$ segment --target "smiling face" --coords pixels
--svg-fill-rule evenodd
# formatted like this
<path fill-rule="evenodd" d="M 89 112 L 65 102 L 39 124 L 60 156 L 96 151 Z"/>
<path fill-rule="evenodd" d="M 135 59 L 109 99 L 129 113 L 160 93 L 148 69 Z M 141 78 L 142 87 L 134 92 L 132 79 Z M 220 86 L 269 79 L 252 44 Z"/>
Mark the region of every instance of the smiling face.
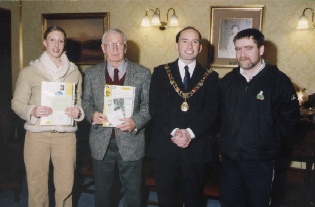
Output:
<path fill-rule="evenodd" d="M 65 37 L 63 33 L 59 31 L 55 30 L 53 31 L 51 31 L 43 41 L 43 43 L 46 49 L 46 51 L 50 57 L 50 58 L 55 59 L 59 59 L 61 56 L 63 52 L 65 44 Z"/>
<path fill-rule="evenodd" d="M 261 64 L 262 54 L 263 56 L 264 50 L 264 45 L 260 46 L 260 49 L 254 41 L 252 37 L 248 38 L 237 39 L 235 42 L 236 56 L 238 63 L 240 67 L 246 70 L 255 70 L 259 68 Z"/>
<path fill-rule="evenodd" d="M 127 49 L 127 45 L 124 43 L 124 39 L 122 35 L 118 33 L 114 32 L 110 32 L 104 37 L 103 44 L 101 45 L 104 55 L 105 53 L 108 62 L 114 67 L 118 67 L 123 60 Z M 121 44 L 125 44 L 125 45 L 122 49 L 118 48 L 117 43 Z M 114 45 L 112 49 L 111 47 L 110 49 L 109 44 L 113 44 Z"/>
<path fill-rule="evenodd" d="M 188 30 L 183 30 L 180 35 L 178 41 L 179 42 L 175 44 L 175 50 L 179 52 L 179 57 L 185 64 L 189 64 L 195 60 L 197 56 L 201 51 L 202 50 L 202 46 L 199 41 L 199 36 L 198 32 L 193 29 L 186 29 Z"/>

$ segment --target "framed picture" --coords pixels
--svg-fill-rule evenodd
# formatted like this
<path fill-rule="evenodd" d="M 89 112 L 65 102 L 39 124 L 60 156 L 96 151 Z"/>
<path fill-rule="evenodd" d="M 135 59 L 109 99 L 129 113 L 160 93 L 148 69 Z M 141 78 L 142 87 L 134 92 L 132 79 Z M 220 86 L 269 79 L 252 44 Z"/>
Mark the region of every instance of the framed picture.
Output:
<path fill-rule="evenodd" d="M 237 65 L 235 50 L 233 39 L 237 32 L 244 29 L 250 28 L 254 28 L 262 30 L 263 15 L 264 11 L 264 6 L 245 6 L 241 7 L 211 7 L 210 24 L 210 41 L 211 45 L 210 58 L 210 65 L 214 67 L 224 67 L 222 68 L 236 67 Z"/>
<path fill-rule="evenodd" d="M 77 64 L 86 65 L 95 64 L 100 63 L 104 61 L 104 55 L 101 48 L 101 42 L 102 36 L 109 28 L 109 13 L 50 13 L 42 14 L 42 32 L 44 33 L 48 27 L 55 25 L 59 26 L 64 29 L 67 35 L 67 42 L 65 48 L 69 60 Z"/>

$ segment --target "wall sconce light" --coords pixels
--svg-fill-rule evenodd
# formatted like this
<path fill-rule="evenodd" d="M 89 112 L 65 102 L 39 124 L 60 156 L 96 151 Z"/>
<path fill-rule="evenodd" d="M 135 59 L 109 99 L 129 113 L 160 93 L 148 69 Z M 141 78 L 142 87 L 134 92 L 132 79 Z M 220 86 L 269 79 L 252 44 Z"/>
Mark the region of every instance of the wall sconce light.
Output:
<path fill-rule="evenodd" d="M 167 27 L 168 26 L 179 26 L 178 19 L 178 18 L 175 13 L 175 10 L 172 8 L 168 9 L 166 22 L 162 21 L 161 23 L 160 18 L 160 9 L 158 8 L 157 7 L 155 11 L 152 9 L 147 9 L 147 10 L 144 17 L 143 18 L 141 24 L 141 26 L 147 27 L 152 26 L 159 26 L 160 31 L 161 30 L 165 30 Z M 149 10 L 153 12 L 153 17 L 152 15 L 151 23 L 148 14 Z M 168 17 L 169 13 L 172 9 L 173 13 L 173 14 L 170 19 L 169 21 Z"/>
<path fill-rule="evenodd" d="M 307 10 L 311 10 L 312 14 L 312 24 L 315 30 L 314 19 L 314 10 L 310 8 L 306 8 L 303 10 L 302 17 L 301 15 L 299 19 L 298 26 L 297 25 L 296 29 L 308 29 L 309 27 L 308 20 L 305 14 L 306 9 Z"/>

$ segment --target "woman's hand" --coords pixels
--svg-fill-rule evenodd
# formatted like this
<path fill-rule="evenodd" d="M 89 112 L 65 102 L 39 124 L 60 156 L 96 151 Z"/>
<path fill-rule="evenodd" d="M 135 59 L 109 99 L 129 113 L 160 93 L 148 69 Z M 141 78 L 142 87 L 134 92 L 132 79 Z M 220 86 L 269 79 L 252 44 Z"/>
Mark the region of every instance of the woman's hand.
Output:
<path fill-rule="evenodd" d="M 52 114 L 53 110 L 50 107 L 46 106 L 37 106 L 33 109 L 32 114 L 32 115 L 38 118 L 42 117 L 46 117 Z"/>
<path fill-rule="evenodd" d="M 67 113 L 68 117 L 76 119 L 80 117 L 80 109 L 77 107 L 66 107 L 65 112 L 66 115 Z"/>

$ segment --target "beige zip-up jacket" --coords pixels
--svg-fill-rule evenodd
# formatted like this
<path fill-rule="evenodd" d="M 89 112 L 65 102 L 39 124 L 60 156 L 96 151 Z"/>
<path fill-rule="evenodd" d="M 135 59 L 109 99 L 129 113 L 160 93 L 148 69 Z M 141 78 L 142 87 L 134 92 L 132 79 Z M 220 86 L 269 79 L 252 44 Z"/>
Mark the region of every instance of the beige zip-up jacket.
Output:
<path fill-rule="evenodd" d="M 62 78 L 57 81 L 62 82 L 71 82 L 76 84 L 76 93 L 75 106 L 80 107 L 80 116 L 78 119 L 74 119 L 74 123 L 73 126 L 40 126 L 40 118 L 31 115 L 33 109 L 37 106 L 41 105 L 41 82 L 44 81 L 49 82 L 53 81 L 50 75 L 46 71 L 43 65 L 38 58 L 37 60 L 31 62 L 29 66 L 26 67 L 20 72 L 11 104 L 13 111 L 21 118 L 26 121 L 24 128 L 29 131 L 34 132 L 73 132 L 77 131 L 77 121 L 80 121 L 84 119 L 84 112 L 81 106 L 82 84 L 82 76 L 76 65 L 70 62 L 69 67 L 66 73 Z"/>

